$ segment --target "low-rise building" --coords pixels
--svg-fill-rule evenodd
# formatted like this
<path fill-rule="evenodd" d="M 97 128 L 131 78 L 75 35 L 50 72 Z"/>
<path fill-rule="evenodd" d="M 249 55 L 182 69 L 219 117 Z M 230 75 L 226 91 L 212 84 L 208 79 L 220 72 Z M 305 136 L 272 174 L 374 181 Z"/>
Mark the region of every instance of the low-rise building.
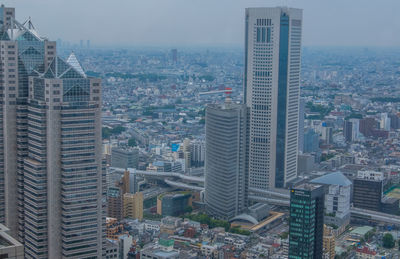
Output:
<path fill-rule="evenodd" d="M 147 231 L 160 231 L 160 228 L 161 222 L 157 221 L 146 220 L 144 223 L 144 229 Z"/>
<path fill-rule="evenodd" d="M 112 167 L 125 168 L 123 169 L 132 168 L 137 168 L 138 164 L 139 156 L 139 150 L 136 148 L 112 148 L 111 161 L 111 163 Z"/>
<path fill-rule="evenodd" d="M 174 240 L 164 239 L 165 238 L 160 238 L 158 244 L 152 244 L 146 247 L 145 247 L 141 250 L 140 257 L 142 259 L 178 259 L 180 255 L 179 251 L 174 249 Z"/>
<path fill-rule="evenodd" d="M 371 249 L 368 247 L 365 246 L 361 248 L 358 248 L 355 250 L 356 254 L 356 258 L 359 259 L 376 259 L 377 252 L 376 251 Z"/>
<path fill-rule="evenodd" d="M 203 255 L 208 256 L 212 256 L 212 254 L 216 251 L 217 247 L 216 246 L 206 245 L 202 245 L 200 249 L 202 254 Z"/>

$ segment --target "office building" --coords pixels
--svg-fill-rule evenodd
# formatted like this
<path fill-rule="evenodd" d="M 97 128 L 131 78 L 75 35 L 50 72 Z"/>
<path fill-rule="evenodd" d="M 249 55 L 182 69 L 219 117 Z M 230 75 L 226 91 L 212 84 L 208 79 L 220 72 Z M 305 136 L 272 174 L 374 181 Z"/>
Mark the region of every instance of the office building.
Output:
<path fill-rule="evenodd" d="M 73 53 L 66 61 L 56 56 L 43 75 L 29 78 L 29 91 L 27 124 L 28 140 L 28 152 L 24 161 L 25 207 L 28 211 L 25 216 L 25 253 L 28 258 L 92 257 L 102 257 L 102 252 L 105 221 L 103 198 L 105 194 L 105 172 L 102 161 L 101 124 L 101 79 L 88 78 Z M 38 220 L 42 220 L 43 224 L 38 225 Z M 79 235 L 75 234 L 79 226 Z M 46 170 L 51 170 L 51 175 Z"/>
<path fill-rule="evenodd" d="M 383 186 L 383 172 L 367 171 L 359 171 L 357 175 L 353 182 L 353 203 L 354 207 L 359 208 L 376 211 L 380 211 L 381 209 L 382 196 Z"/>
<path fill-rule="evenodd" d="M 24 159 L 27 153 L 27 113 L 28 91 L 28 76 L 37 75 L 44 72 L 48 67 L 55 54 L 56 49 L 55 42 L 49 41 L 38 34 L 30 19 L 22 24 L 15 20 L 15 9 L 2 6 L 0 8 L 0 44 L 2 49 L 1 56 L 3 62 L 0 74 L 1 78 L 1 86 L 2 92 L 0 101 L 2 106 L 0 114 L 0 223 L 4 223 L 10 230 L 10 235 L 23 242 L 24 234 Z"/>
<path fill-rule="evenodd" d="M 343 134 L 346 141 L 347 142 L 351 142 L 359 140 L 359 136 L 360 130 L 359 131 L 360 124 L 360 120 L 358 119 L 349 119 L 344 122 L 343 130 Z"/>
<path fill-rule="evenodd" d="M 179 216 L 185 213 L 186 208 L 192 205 L 192 197 L 191 193 L 170 193 L 166 194 L 161 194 L 157 199 L 157 212 L 159 215 L 166 216 Z"/>
<path fill-rule="evenodd" d="M 386 131 L 390 131 L 391 125 L 391 120 L 387 113 L 382 113 L 381 116 L 380 124 L 380 128 Z"/>
<path fill-rule="evenodd" d="M 306 259 L 321 259 L 323 254 L 324 210 L 324 189 L 322 185 L 304 184 L 292 189 L 291 188 L 290 201 L 290 212 L 289 235 L 289 259 L 295 259 L 299 258 Z"/>
<path fill-rule="evenodd" d="M 303 152 L 306 153 L 318 153 L 319 151 L 319 134 L 314 131 L 313 129 L 309 128 L 308 127 L 305 131 L 304 135 L 303 146 Z"/>
<path fill-rule="evenodd" d="M 300 9 L 279 7 L 275 8 L 247 8 L 245 18 L 245 67 L 244 90 L 244 102 L 250 110 L 249 143 L 249 188 L 260 189 L 264 190 L 276 187 L 281 188 L 297 177 L 297 163 L 299 119 L 300 77 L 301 55 L 302 13 Z"/>
<path fill-rule="evenodd" d="M 301 175 L 307 174 L 311 172 L 315 169 L 315 158 L 313 155 L 307 154 L 299 154 L 298 157 L 298 174 Z"/>
<path fill-rule="evenodd" d="M 221 105 L 207 105 L 206 110 L 206 147 L 205 170 L 205 202 L 207 212 L 215 217 L 227 220 L 234 217 L 242 212 L 247 204 L 246 200 L 247 186 L 247 164 L 246 160 L 247 138 L 247 110 L 246 105 L 234 104 L 227 98 L 226 102 Z"/>
<path fill-rule="evenodd" d="M 126 169 L 129 168 L 134 168 L 136 169 L 138 165 L 139 155 L 139 150 L 136 148 L 112 148 L 111 157 L 111 166 L 114 167 Z"/>
<path fill-rule="evenodd" d="M 325 144 L 329 145 L 333 144 L 333 128 L 331 127 L 323 126 L 322 129 L 322 136 L 321 138 Z"/>
<path fill-rule="evenodd" d="M 107 217 L 115 218 L 119 220 L 123 219 L 123 201 L 122 192 L 120 188 L 114 187 L 109 187 L 107 193 L 107 202 L 108 206 L 107 207 Z"/>
<path fill-rule="evenodd" d="M 363 119 L 362 120 L 361 118 L 359 127 L 360 133 L 362 133 L 365 137 L 369 137 L 374 135 L 374 130 L 376 130 L 378 126 L 378 122 L 373 118 L 372 117 L 368 117 Z"/>
<path fill-rule="evenodd" d="M 123 212 L 124 218 L 138 219 L 141 220 L 143 219 L 143 193 L 139 192 L 138 192 L 134 194 L 128 193 L 124 194 L 123 199 Z"/>
<path fill-rule="evenodd" d="M 191 166 L 194 167 L 202 167 L 204 166 L 205 158 L 205 142 L 200 140 L 198 140 L 192 142 L 190 147 L 191 153 Z"/>
<path fill-rule="evenodd" d="M 395 130 L 400 128 L 400 118 L 398 113 L 396 114 L 391 114 L 389 115 L 390 123 L 390 128 Z"/>
<path fill-rule="evenodd" d="M 340 234 L 345 230 L 347 226 L 350 222 L 350 213 L 351 193 L 352 185 L 351 181 L 347 178 L 340 172 L 334 172 L 319 177 L 309 181 L 314 184 L 319 184 L 325 186 L 325 215 L 324 220 L 325 224 L 329 224 L 337 226 L 336 232 Z"/>
<path fill-rule="evenodd" d="M 56 43 L 40 36 L 29 18 L 23 25 L 15 20 L 14 9 L 0 6 L 0 29 L 2 54 L 2 60 L 6 60 L 1 71 L 2 105 L 0 127 L 0 190 L 0 220 L 5 219 L 5 223 L 10 230 L 10 234 L 23 243 L 25 247 L 25 258 L 98 257 L 103 257 L 103 240 L 105 217 L 104 189 L 105 179 L 101 150 L 101 80 L 87 77 L 75 56 L 71 55 L 66 62 L 56 55 Z M 77 236 L 77 225 L 80 229 Z"/>

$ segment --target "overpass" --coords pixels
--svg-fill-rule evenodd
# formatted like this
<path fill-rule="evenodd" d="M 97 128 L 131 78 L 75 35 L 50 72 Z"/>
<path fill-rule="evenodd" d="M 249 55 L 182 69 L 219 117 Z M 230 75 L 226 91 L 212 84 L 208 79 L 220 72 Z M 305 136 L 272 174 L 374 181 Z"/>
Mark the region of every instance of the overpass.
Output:
<path fill-rule="evenodd" d="M 150 171 L 138 170 L 131 168 L 126 169 L 113 167 L 109 168 L 118 172 L 123 172 L 128 171 L 131 173 L 139 175 L 153 177 L 157 178 L 168 177 L 177 178 L 194 183 L 204 183 L 204 177 L 190 176 L 179 173 L 171 172 L 160 172 Z"/>
<path fill-rule="evenodd" d="M 253 195 L 249 195 L 248 198 L 249 201 L 253 201 L 257 202 L 270 204 L 279 206 L 288 207 L 290 206 L 290 201 L 287 199 L 281 199 L 277 198 L 265 197 Z"/>
<path fill-rule="evenodd" d="M 190 176 L 179 173 L 171 172 L 160 172 L 148 171 L 138 170 L 130 168 L 127 169 L 112 167 L 109 168 L 113 170 L 122 173 L 128 171 L 133 174 L 140 175 L 144 177 L 156 178 L 160 178 L 168 185 L 172 187 L 177 188 L 187 189 L 195 191 L 204 191 L 204 187 L 184 183 L 179 181 L 174 181 L 170 179 L 180 179 L 185 182 L 188 182 L 198 184 L 204 184 L 204 178 L 202 177 Z"/>
<path fill-rule="evenodd" d="M 176 182 L 166 179 L 163 181 L 170 186 L 178 188 L 194 190 L 195 191 L 204 191 L 204 189 L 203 187 L 195 186 L 179 182 Z"/>
<path fill-rule="evenodd" d="M 351 216 L 364 219 L 368 219 L 373 221 L 382 222 L 395 225 L 400 226 L 400 217 L 395 215 L 388 214 L 374 211 L 363 209 L 353 207 L 349 210 L 351 211 Z"/>

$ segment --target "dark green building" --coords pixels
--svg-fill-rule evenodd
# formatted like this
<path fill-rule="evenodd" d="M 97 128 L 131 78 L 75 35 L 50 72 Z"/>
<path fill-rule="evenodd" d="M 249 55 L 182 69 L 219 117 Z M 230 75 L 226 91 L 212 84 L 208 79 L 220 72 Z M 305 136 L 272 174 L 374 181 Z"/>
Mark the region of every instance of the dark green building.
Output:
<path fill-rule="evenodd" d="M 162 203 L 162 216 L 178 216 L 184 214 L 185 210 L 189 205 L 191 194 L 189 193 L 175 193 L 171 194 L 167 194 L 161 197 Z"/>
<path fill-rule="evenodd" d="M 290 205 L 290 214 L 289 237 L 289 259 L 318 259 L 322 258 L 323 248 L 323 235 L 324 199 L 324 188 L 320 185 L 304 184 L 292 189 L 291 188 Z"/>

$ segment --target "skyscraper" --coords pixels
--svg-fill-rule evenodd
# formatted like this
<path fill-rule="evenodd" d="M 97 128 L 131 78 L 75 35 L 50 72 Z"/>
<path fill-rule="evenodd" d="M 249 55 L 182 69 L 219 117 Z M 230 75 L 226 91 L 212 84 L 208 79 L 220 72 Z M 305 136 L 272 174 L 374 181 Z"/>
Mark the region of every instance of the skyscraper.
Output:
<path fill-rule="evenodd" d="M 302 10 L 298 9 L 277 7 L 278 8 L 246 8 L 245 25 L 245 58 L 244 99 L 247 106 L 250 110 L 249 186 L 250 190 L 260 189 L 264 190 L 275 187 L 284 187 L 290 181 L 296 178 L 297 172 L 298 135 L 301 51 Z"/>
<path fill-rule="evenodd" d="M 2 66 L 0 123 L 0 191 L 0 195 L 5 194 L 0 200 L 0 220 L 4 219 L 13 236 L 18 238 L 25 245 L 25 258 L 72 258 L 103 257 L 102 251 L 105 221 L 105 208 L 103 200 L 105 188 L 105 179 L 101 149 L 101 79 L 88 78 L 73 54 L 65 61 L 56 56 L 56 43 L 40 36 L 29 19 L 22 24 L 14 19 L 15 15 L 14 9 L 0 6 L 0 38 Z"/>
<path fill-rule="evenodd" d="M 77 258 L 102 257 L 102 253 L 105 218 L 105 207 L 103 203 L 105 192 L 104 174 L 102 162 L 101 123 L 101 79 L 87 77 L 73 53 L 66 61 L 58 57 L 54 58 L 45 73 L 29 79 L 29 94 L 27 114 L 28 148 L 28 154 L 24 161 L 24 166 L 25 250 L 26 258 L 51 258 L 72 257 Z"/>
<path fill-rule="evenodd" d="M 318 259 L 322 258 L 323 248 L 323 239 L 324 225 L 323 221 L 324 217 L 324 189 L 322 185 L 304 184 L 292 189 L 291 188 L 290 203 L 290 213 L 289 236 L 289 259 L 295 259 L 299 258 L 306 259 Z"/>
<path fill-rule="evenodd" d="M 27 154 L 27 111 L 28 89 L 28 77 L 32 75 L 37 75 L 44 72 L 48 67 L 51 61 L 55 56 L 56 47 L 54 42 L 49 41 L 38 34 L 30 19 L 22 24 L 15 20 L 15 9 L 2 6 L 0 8 L 0 37 L 2 68 L 0 73 L 2 78 L 0 83 L 1 87 L 0 132 L 0 191 L 0 211 L 0 221 L 4 221 L 13 236 L 22 241 L 24 236 L 24 160 Z"/>
<path fill-rule="evenodd" d="M 230 103 L 232 102 L 228 101 L 221 105 L 207 105 L 206 112 L 206 143 L 205 176 L 205 197 L 206 209 L 209 214 L 222 219 L 228 220 L 241 213 L 247 204 L 246 200 L 247 188 L 247 171 L 246 160 L 247 138 L 247 109 L 245 105 Z"/>

